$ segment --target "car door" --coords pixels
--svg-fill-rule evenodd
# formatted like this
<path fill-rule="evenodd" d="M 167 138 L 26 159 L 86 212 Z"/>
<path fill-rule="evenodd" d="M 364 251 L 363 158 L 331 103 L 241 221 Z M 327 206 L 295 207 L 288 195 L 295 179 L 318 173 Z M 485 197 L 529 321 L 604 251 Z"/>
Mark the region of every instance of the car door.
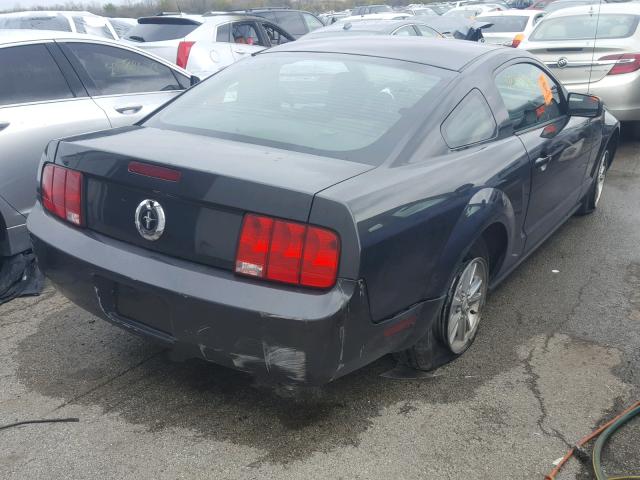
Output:
<path fill-rule="evenodd" d="M 105 112 L 114 128 L 133 124 L 159 107 L 189 86 L 189 79 L 183 74 L 152 58 L 129 49 L 112 45 L 80 41 L 67 41 L 60 44 L 79 75 L 91 97 Z"/>
<path fill-rule="evenodd" d="M 495 84 L 509 115 L 516 136 L 521 140 L 529 155 L 531 166 L 531 189 L 524 229 L 527 239 L 527 249 L 534 247 L 570 215 L 578 202 L 584 174 L 588 163 L 592 145 L 592 138 L 589 119 L 570 117 L 566 114 L 567 105 L 562 88 L 547 72 L 534 63 L 516 62 L 503 67 L 495 74 Z"/>
<path fill-rule="evenodd" d="M 235 61 L 245 58 L 258 51 L 262 50 L 268 46 L 267 41 L 261 34 L 256 22 L 250 21 L 243 21 L 241 22 L 234 22 L 231 27 L 232 51 Z"/>
<path fill-rule="evenodd" d="M 54 44 L 39 43 L 0 47 L 0 65 L 9 65 L 11 68 L 0 68 L 0 176 L 0 195 L 11 205 L 24 216 L 28 214 L 35 201 L 37 167 L 44 149 L 50 140 L 82 133 L 110 128 L 110 124 L 105 114 L 88 96 L 71 68 Z"/>

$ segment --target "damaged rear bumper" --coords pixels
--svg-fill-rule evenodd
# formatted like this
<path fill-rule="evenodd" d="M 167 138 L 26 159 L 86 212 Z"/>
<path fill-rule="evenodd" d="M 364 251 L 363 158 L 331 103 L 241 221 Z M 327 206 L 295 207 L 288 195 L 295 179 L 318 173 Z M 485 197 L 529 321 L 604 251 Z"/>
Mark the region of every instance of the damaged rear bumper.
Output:
<path fill-rule="evenodd" d="M 404 349 L 422 335 L 440 310 L 441 300 L 423 302 L 386 321 L 375 324 L 371 323 L 365 283 L 341 278 L 333 289 L 321 292 L 277 286 L 236 277 L 229 272 L 165 256 L 90 232 L 72 228 L 50 217 L 37 204 L 29 218 L 29 228 L 40 267 L 64 295 L 84 309 L 134 333 L 154 338 L 189 355 L 248 372 L 268 382 L 321 385 L 363 366 L 390 352 Z"/>

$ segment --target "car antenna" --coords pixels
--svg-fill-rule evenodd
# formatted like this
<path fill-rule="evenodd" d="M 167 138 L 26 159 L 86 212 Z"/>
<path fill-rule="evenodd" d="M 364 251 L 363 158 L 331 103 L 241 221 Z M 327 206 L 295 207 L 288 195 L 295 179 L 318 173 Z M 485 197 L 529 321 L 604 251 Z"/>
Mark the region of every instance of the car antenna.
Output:
<path fill-rule="evenodd" d="M 598 5 L 598 9 L 596 23 L 593 40 L 592 51 L 592 56 L 590 65 L 588 83 L 587 90 L 587 94 L 590 94 L 590 86 L 595 57 L 595 52 L 599 25 L 600 15 L 602 0 L 599 0 Z M 591 5 L 591 12 L 593 15 L 593 5 Z"/>
<path fill-rule="evenodd" d="M 179 0 L 174 0 L 176 1 L 176 5 L 177 9 L 180 14 L 181 15 L 182 15 L 182 11 L 180 5 Z"/>

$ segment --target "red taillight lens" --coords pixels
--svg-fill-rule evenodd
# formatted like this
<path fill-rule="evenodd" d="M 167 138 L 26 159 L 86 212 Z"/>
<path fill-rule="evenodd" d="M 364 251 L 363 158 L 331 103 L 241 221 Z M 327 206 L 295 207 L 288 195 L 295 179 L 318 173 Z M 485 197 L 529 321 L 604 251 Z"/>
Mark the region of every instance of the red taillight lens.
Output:
<path fill-rule="evenodd" d="M 246 215 L 244 219 L 238 246 L 236 258 L 236 272 L 246 275 L 260 277 L 264 277 L 266 273 L 266 265 L 274 220 L 270 218 L 254 215 Z"/>
<path fill-rule="evenodd" d="M 307 231 L 302 266 L 301 278 L 300 283 L 307 286 L 326 288 L 332 286 L 335 281 L 337 273 L 339 254 L 339 250 L 338 239 L 335 233 L 326 229 L 310 226 Z"/>
<path fill-rule="evenodd" d="M 190 42 L 185 41 L 181 41 L 178 46 L 176 63 L 179 67 L 186 68 L 191 50 L 195 42 L 190 41 Z"/>
<path fill-rule="evenodd" d="M 44 208 L 60 218 L 76 225 L 83 225 L 82 204 L 82 173 L 52 164 L 46 164 L 43 170 L 41 180 L 41 189 L 42 201 Z"/>
<path fill-rule="evenodd" d="M 610 55 L 599 58 L 599 61 L 605 61 L 616 60 L 616 62 L 608 73 L 607 75 L 615 75 L 634 72 L 640 69 L 640 54 L 634 53 L 636 54 L 622 54 Z"/>
<path fill-rule="evenodd" d="M 330 288 L 336 281 L 339 257 L 339 238 L 333 231 L 319 227 L 306 225 L 301 223 L 273 219 L 269 217 L 252 214 L 247 214 L 244 219 L 238 245 L 235 271 L 240 274 L 258 277 L 280 282 L 318 288 Z"/>
<path fill-rule="evenodd" d="M 300 268 L 305 232 L 306 227 L 301 224 L 288 222 L 277 220 L 275 222 L 269 251 L 268 264 L 268 268 L 266 278 L 277 281 L 289 283 L 298 283 L 300 275 Z"/>

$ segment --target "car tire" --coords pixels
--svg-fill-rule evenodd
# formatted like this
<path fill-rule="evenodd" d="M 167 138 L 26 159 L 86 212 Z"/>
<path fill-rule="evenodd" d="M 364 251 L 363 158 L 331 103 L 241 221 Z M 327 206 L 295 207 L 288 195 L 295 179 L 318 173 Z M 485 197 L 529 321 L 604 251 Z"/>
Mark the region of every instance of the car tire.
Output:
<path fill-rule="evenodd" d="M 448 290 L 444 304 L 441 311 L 432 328 L 410 348 L 402 352 L 395 354 L 397 360 L 407 366 L 420 370 L 432 370 L 462 355 L 471 345 L 476 337 L 482 312 L 487 296 L 490 269 L 488 249 L 482 240 L 478 240 L 469 250 L 462 261 L 458 264 Z M 477 303 L 467 298 L 466 288 L 471 286 L 476 272 L 470 273 L 475 268 L 482 279 L 479 287 L 480 297 Z M 457 326 L 461 329 L 455 331 L 460 334 L 452 335 L 456 315 L 460 315 Z M 462 320 L 465 324 L 463 332 Z M 472 324 L 467 321 L 472 319 Z"/>
<path fill-rule="evenodd" d="M 607 146 L 602 153 L 599 160 L 593 182 L 589 190 L 582 200 L 579 208 L 576 213 L 576 215 L 585 215 L 593 212 L 597 207 L 601 198 L 602 193 L 606 176 L 611 160 L 611 150 L 609 146 Z"/>

